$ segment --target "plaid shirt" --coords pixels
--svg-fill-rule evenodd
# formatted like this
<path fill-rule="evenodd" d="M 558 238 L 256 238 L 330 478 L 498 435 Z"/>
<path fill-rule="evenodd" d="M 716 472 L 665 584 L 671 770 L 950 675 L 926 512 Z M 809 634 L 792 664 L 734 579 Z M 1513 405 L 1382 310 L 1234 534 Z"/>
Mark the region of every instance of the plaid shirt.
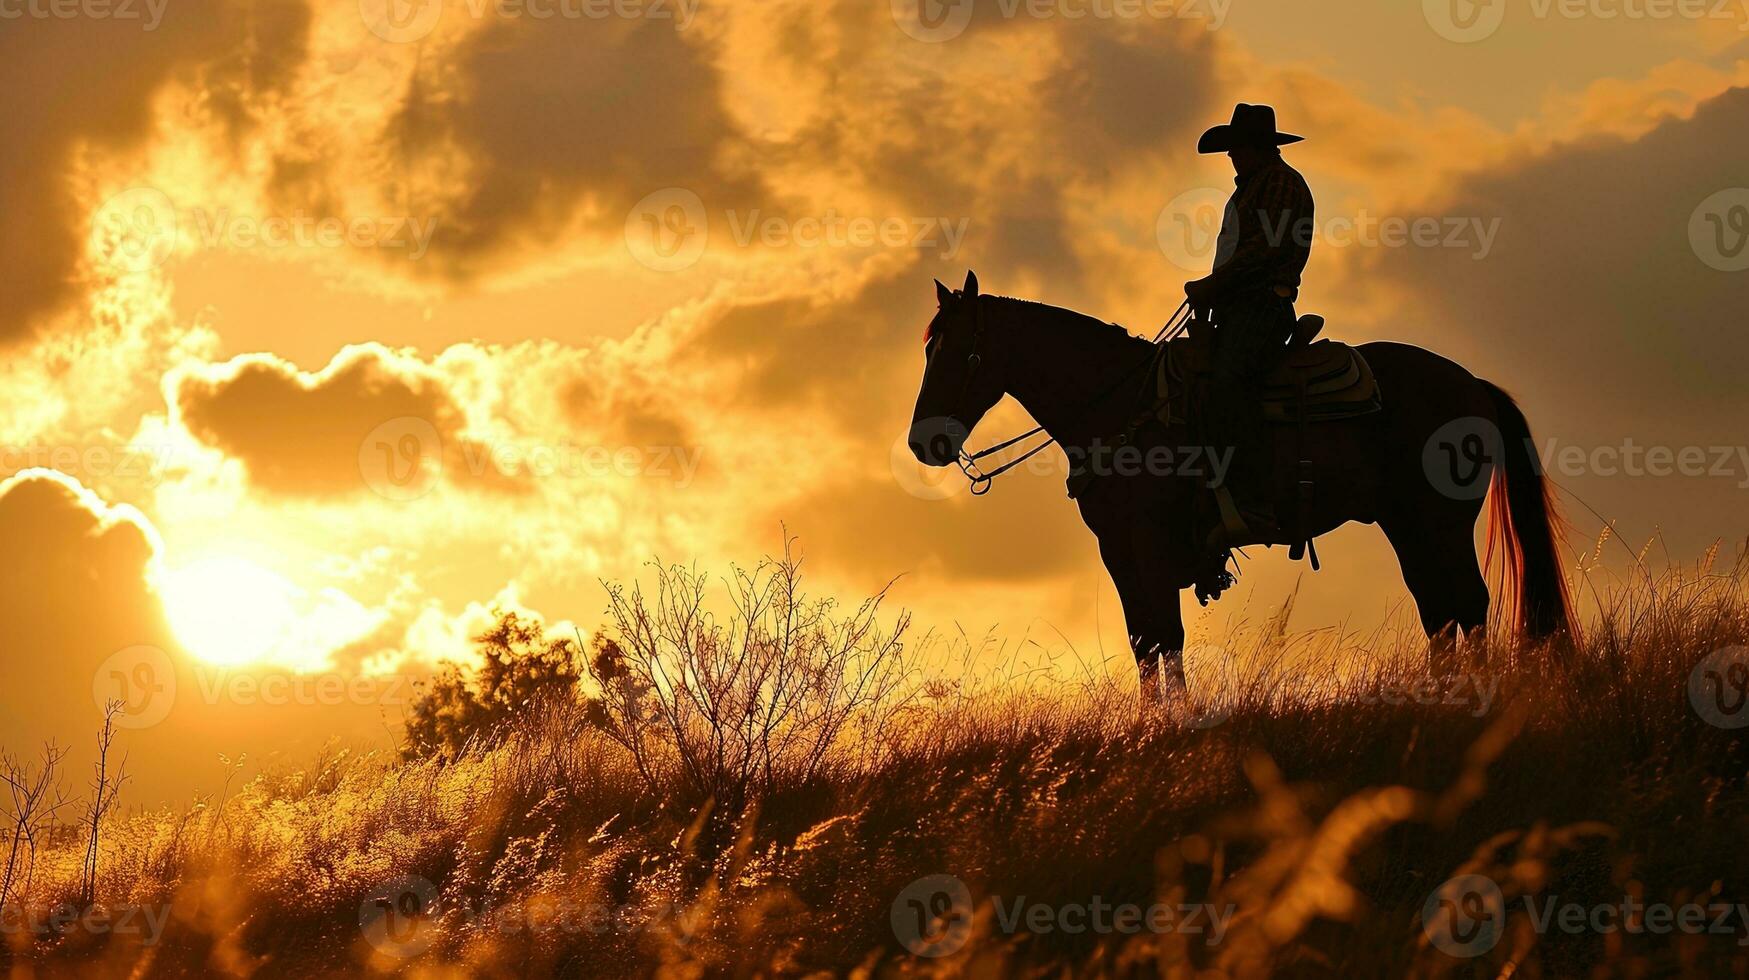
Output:
<path fill-rule="evenodd" d="M 1253 288 L 1285 287 L 1295 295 L 1310 252 L 1315 202 L 1304 178 L 1277 155 L 1251 175 L 1235 178 L 1236 190 L 1228 202 L 1217 241 L 1213 270 L 1208 278 L 1217 298 L 1226 298 Z"/>

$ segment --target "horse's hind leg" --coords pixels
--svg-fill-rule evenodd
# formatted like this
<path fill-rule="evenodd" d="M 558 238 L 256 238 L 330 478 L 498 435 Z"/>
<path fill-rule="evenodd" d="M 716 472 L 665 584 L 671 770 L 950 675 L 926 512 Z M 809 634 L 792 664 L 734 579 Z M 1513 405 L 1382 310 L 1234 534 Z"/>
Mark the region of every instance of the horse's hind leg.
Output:
<path fill-rule="evenodd" d="M 1466 515 L 1451 509 L 1440 511 L 1421 511 L 1413 515 L 1380 521 L 1396 553 L 1407 586 L 1416 603 L 1421 622 L 1430 640 L 1430 665 L 1435 675 L 1445 676 L 1461 668 L 1456 648 L 1459 630 L 1463 632 L 1467 657 L 1478 657 L 1488 614 L 1489 597 L 1485 580 L 1479 567 L 1473 540 L 1475 511 Z"/>

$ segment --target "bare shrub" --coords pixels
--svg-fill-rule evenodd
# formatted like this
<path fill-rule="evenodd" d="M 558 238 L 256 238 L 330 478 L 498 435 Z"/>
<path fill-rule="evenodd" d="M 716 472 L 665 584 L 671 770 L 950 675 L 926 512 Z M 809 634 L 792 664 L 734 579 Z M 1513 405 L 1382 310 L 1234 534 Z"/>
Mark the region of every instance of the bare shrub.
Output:
<path fill-rule="evenodd" d="M 0 906 L 13 898 L 15 893 L 21 898 L 31 890 L 37 852 L 44 829 L 51 825 L 58 811 L 68 804 L 64 787 L 58 780 L 58 769 L 68 750 L 57 747 L 52 741 L 44 745 L 40 762 L 33 765 L 7 753 L 0 752 L 0 782 L 4 783 L 8 792 L 7 822 L 11 824 L 8 855 L 0 881 Z"/>
<path fill-rule="evenodd" d="M 811 598 L 802 591 L 800 561 L 787 546 L 782 558 L 764 560 L 749 571 L 736 567 L 724 583 L 731 608 L 725 619 L 708 610 L 709 577 L 685 566 L 655 566 L 654 592 L 608 582 L 610 634 L 598 642 L 586 669 L 601 691 L 595 720 L 607 735 L 630 752 L 646 784 L 657 793 L 679 792 L 737 809 L 752 796 L 813 780 L 839 751 L 867 751 L 881 743 L 880 734 L 898 706 L 894 694 L 904 677 L 903 640 L 910 618 L 902 613 L 889 632 L 877 622 L 885 588 L 843 615 L 832 600 Z"/>

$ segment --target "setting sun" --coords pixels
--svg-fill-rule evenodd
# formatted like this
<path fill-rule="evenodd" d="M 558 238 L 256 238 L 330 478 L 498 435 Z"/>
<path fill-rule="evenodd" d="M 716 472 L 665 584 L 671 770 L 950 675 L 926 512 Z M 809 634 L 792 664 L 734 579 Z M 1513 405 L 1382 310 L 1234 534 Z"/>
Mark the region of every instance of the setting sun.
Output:
<path fill-rule="evenodd" d="M 279 575 L 243 558 L 223 557 L 202 560 L 165 573 L 161 583 L 166 613 L 178 638 L 200 659 L 212 664 L 243 665 L 266 659 L 295 620 L 297 588 Z"/>

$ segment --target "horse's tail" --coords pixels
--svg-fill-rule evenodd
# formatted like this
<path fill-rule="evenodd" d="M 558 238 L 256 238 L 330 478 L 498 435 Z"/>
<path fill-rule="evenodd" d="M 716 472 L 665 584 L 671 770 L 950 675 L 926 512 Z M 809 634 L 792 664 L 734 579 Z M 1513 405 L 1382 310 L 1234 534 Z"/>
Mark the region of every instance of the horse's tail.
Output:
<path fill-rule="evenodd" d="M 1517 632 L 1533 638 L 1546 638 L 1563 631 L 1572 632 L 1570 596 L 1559 562 L 1558 541 L 1566 526 L 1558 510 L 1553 485 L 1547 481 L 1535 453 L 1529 425 L 1521 409 L 1507 393 L 1491 383 L 1484 382 L 1495 405 L 1502 442 L 1502 460 L 1494 468 L 1489 497 L 1490 522 L 1485 562 L 1491 562 L 1496 545 L 1502 546 L 1507 587 L 1514 601 L 1512 622 Z"/>

